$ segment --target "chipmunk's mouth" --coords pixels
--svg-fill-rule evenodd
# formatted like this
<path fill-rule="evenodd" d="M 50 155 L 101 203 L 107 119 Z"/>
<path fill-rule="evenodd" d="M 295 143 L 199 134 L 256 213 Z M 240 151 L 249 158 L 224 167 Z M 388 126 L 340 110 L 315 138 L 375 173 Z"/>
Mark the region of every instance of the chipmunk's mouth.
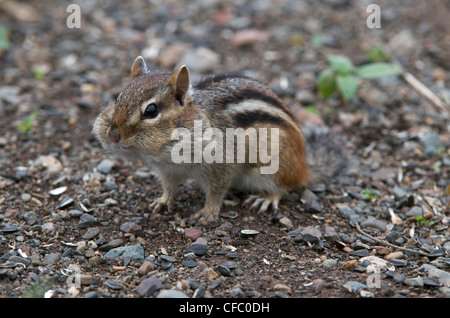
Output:
<path fill-rule="evenodd" d="M 123 151 L 130 151 L 132 148 L 132 146 L 128 145 L 124 145 L 123 143 L 121 146 L 120 144 L 120 149 Z"/>

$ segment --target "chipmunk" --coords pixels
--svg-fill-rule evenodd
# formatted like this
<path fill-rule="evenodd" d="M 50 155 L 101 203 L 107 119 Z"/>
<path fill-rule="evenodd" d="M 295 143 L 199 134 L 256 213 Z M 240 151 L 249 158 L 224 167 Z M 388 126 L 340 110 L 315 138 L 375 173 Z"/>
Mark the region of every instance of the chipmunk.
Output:
<path fill-rule="evenodd" d="M 306 140 L 291 111 L 271 89 L 258 81 L 244 76 L 226 74 L 212 75 L 205 77 L 195 84 L 191 84 L 188 68 L 184 65 L 172 73 L 149 70 L 144 59 L 140 56 L 135 59 L 131 69 L 132 82 L 119 95 L 116 100 L 99 114 L 93 126 L 93 133 L 107 151 L 130 160 L 139 160 L 152 166 L 162 184 L 163 194 L 148 206 L 151 211 L 158 212 L 164 209 L 173 210 L 175 193 L 179 183 L 188 178 L 194 178 L 206 195 L 204 207 L 191 216 L 205 224 L 218 220 L 223 198 L 229 189 L 234 188 L 251 194 L 244 202 L 243 206 L 263 213 L 271 207 L 275 212 L 283 194 L 291 190 L 301 190 L 309 185 L 330 179 L 345 166 L 345 160 L 341 160 L 341 145 L 334 144 L 326 134 L 312 133 Z M 319 154 L 315 158 L 307 159 L 306 146 L 309 152 Z M 236 133 L 230 139 L 222 140 L 218 137 L 230 136 L 230 131 Z M 325 146 L 315 147 L 320 142 L 325 142 Z"/>

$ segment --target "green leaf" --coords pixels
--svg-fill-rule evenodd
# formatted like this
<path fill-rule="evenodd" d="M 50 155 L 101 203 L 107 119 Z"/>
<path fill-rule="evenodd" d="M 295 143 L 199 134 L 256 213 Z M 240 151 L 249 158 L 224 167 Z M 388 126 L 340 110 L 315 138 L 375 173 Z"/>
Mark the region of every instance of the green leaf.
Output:
<path fill-rule="evenodd" d="M 375 45 L 377 46 L 373 46 L 366 54 L 367 57 L 370 61 L 375 62 L 385 62 L 389 60 L 389 55 L 383 51 L 380 45 Z"/>
<path fill-rule="evenodd" d="M 355 69 L 354 65 L 348 57 L 340 55 L 328 55 L 327 58 L 332 68 L 340 74 L 345 75 L 349 73 Z"/>
<path fill-rule="evenodd" d="M 371 201 L 372 199 L 380 194 L 380 191 L 376 189 L 366 189 L 361 192 L 362 199 L 366 201 Z"/>
<path fill-rule="evenodd" d="M 351 99 L 351 98 L 355 96 L 358 86 L 356 77 L 352 75 L 338 75 L 336 78 L 337 87 L 339 91 L 342 95 L 345 101 L 347 101 Z"/>
<path fill-rule="evenodd" d="M 379 63 L 371 63 L 361 66 L 356 69 L 356 74 L 362 78 L 367 79 L 373 79 L 385 76 L 392 75 L 400 75 L 403 71 L 399 68 L 389 63 L 377 62 Z"/>
<path fill-rule="evenodd" d="M 309 105 L 305 107 L 306 111 L 308 111 L 310 113 L 319 114 L 319 113 L 315 106 L 313 105 Z"/>
<path fill-rule="evenodd" d="M 10 43 L 8 36 L 8 32 L 7 28 L 2 25 L 0 25 L 0 51 L 9 49 Z"/>
<path fill-rule="evenodd" d="M 326 98 L 330 97 L 336 90 L 336 80 L 335 75 L 336 75 L 332 69 L 329 68 L 324 70 L 319 74 L 318 81 L 318 88 L 320 93 Z"/>

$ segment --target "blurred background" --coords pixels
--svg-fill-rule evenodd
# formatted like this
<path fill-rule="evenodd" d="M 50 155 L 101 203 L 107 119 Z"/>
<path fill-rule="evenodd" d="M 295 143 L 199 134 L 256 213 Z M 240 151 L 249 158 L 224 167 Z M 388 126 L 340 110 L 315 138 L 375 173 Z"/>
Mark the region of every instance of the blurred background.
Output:
<path fill-rule="evenodd" d="M 375 62 L 393 63 L 411 74 L 446 104 L 450 97 L 448 72 L 450 60 L 449 2 L 416 0 L 393 1 L 377 1 L 380 11 L 379 28 L 370 28 L 367 22 L 372 12 L 367 10 L 372 1 L 333 0 L 315 1 L 290 0 L 176 1 L 172 0 L 84 1 L 2 1 L 0 7 L 0 150 L 18 154 L 19 158 L 27 158 L 31 153 L 79 151 L 91 140 L 91 126 L 98 113 L 130 83 L 130 68 L 135 57 L 142 54 L 150 68 L 170 70 L 181 64 L 187 64 L 194 81 L 207 73 L 240 72 L 267 83 L 291 108 L 300 124 L 324 124 L 353 136 L 358 147 L 366 147 L 374 141 L 390 140 L 395 131 L 403 132 L 402 138 L 421 135 L 435 129 L 444 133 L 448 126 L 443 112 L 400 76 L 392 75 L 370 80 L 359 79 L 353 95 L 345 100 L 337 93 L 325 97 L 319 88 L 321 72 L 330 67 L 329 55 L 343 56 L 356 67 Z M 72 11 L 70 4 L 77 4 L 79 12 Z M 72 22 L 79 22 L 80 27 L 70 28 Z"/>

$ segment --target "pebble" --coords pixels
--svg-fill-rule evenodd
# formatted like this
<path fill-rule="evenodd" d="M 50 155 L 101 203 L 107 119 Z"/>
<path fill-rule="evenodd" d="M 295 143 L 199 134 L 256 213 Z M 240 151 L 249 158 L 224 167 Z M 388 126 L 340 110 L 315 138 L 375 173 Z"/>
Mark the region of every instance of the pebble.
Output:
<path fill-rule="evenodd" d="M 395 259 L 401 259 L 405 257 L 405 256 L 402 251 L 398 251 L 390 253 L 384 257 L 385 259 L 389 261 Z"/>
<path fill-rule="evenodd" d="M 396 259 L 392 259 L 391 258 L 390 263 L 396 267 L 405 267 L 407 265 L 407 261 Z"/>
<path fill-rule="evenodd" d="M 27 193 L 23 193 L 21 196 L 22 201 L 27 202 L 29 202 L 32 198 L 32 196 L 31 195 Z"/>
<path fill-rule="evenodd" d="M 151 296 L 158 290 L 162 287 L 162 280 L 156 276 L 152 276 L 140 282 L 137 288 L 137 293 L 141 296 L 145 297 L 149 297 Z"/>
<path fill-rule="evenodd" d="M 59 261 L 61 257 L 61 254 L 59 253 L 49 253 L 45 255 L 43 262 L 47 265 L 51 265 Z"/>
<path fill-rule="evenodd" d="M 126 233 L 132 233 L 134 234 L 142 230 L 142 226 L 138 224 L 131 222 L 126 222 L 121 225 L 120 230 Z"/>
<path fill-rule="evenodd" d="M 125 286 L 120 282 L 111 280 L 107 280 L 106 282 L 105 280 L 105 286 L 106 286 L 114 290 L 119 290 L 123 288 Z"/>
<path fill-rule="evenodd" d="M 450 287 L 450 273 L 446 271 L 439 269 L 436 267 L 432 265 L 428 264 L 424 264 L 417 270 L 425 273 L 430 277 L 432 277 L 438 279 L 441 285 L 446 287 Z"/>
<path fill-rule="evenodd" d="M 80 216 L 84 213 L 82 211 L 74 209 L 72 209 L 68 211 L 68 213 L 71 217 L 75 218 L 82 217 Z"/>
<path fill-rule="evenodd" d="M 104 174 L 109 174 L 114 166 L 115 165 L 113 161 L 108 159 L 103 159 L 97 166 L 97 170 Z"/>
<path fill-rule="evenodd" d="M 199 264 L 194 260 L 188 259 L 190 260 L 186 260 L 182 262 L 182 265 L 189 268 L 193 268 L 197 266 Z"/>
<path fill-rule="evenodd" d="M 116 259 L 120 257 L 123 259 L 125 258 L 133 260 L 140 260 L 144 259 L 144 251 L 141 245 L 139 244 L 135 244 L 137 245 L 134 245 L 119 247 L 114 248 L 108 251 L 105 255 L 106 258 Z"/>
<path fill-rule="evenodd" d="M 365 249 L 361 249 L 359 250 L 353 251 L 352 254 L 353 256 L 364 257 L 369 255 L 370 254 L 369 250 Z"/>
<path fill-rule="evenodd" d="M 424 285 L 423 279 L 420 277 L 416 277 L 418 278 L 409 278 L 405 279 L 403 283 L 411 287 L 423 287 Z"/>
<path fill-rule="evenodd" d="M 285 227 L 289 229 L 292 229 L 293 228 L 293 224 L 291 220 L 290 219 L 286 217 L 282 217 L 279 221 L 280 224 Z"/>
<path fill-rule="evenodd" d="M 351 208 L 347 206 L 340 206 L 339 209 L 340 214 L 347 218 L 351 218 L 352 216 L 356 215 L 356 212 Z"/>
<path fill-rule="evenodd" d="M 215 70 L 215 69 L 220 62 L 220 56 L 215 52 L 207 48 L 203 47 L 199 47 L 192 50 L 187 50 L 182 56 L 180 62 L 179 60 L 179 65 L 189 65 L 190 70 L 196 73 L 207 73 Z"/>
<path fill-rule="evenodd" d="M 155 269 L 155 265 L 152 262 L 148 261 L 144 261 L 141 265 L 137 271 L 139 275 L 144 275 Z"/>
<path fill-rule="evenodd" d="M 56 231 L 55 225 L 51 222 L 47 222 L 42 225 L 42 230 L 43 232 L 47 231 L 52 233 Z"/>
<path fill-rule="evenodd" d="M 372 227 L 378 229 L 382 231 L 386 231 L 387 230 L 387 226 L 385 222 L 383 220 L 373 217 L 369 216 L 366 220 L 361 223 L 361 226 L 370 227 Z"/>
<path fill-rule="evenodd" d="M 184 231 L 184 235 L 185 239 L 191 240 L 194 241 L 196 240 L 203 235 L 203 231 L 197 228 L 186 228 Z"/>
<path fill-rule="evenodd" d="M 160 291 L 156 297 L 157 298 L 189 298 L 188 296 L 181 291 L 176 290 L 172 289 L 164 289 Z"/>
<path fill-rule="evenodd" d="M 223 276 L 230 276 L 231 274 L 231 270 L 227 267 L 222 265 L 218 265 L 220 266 L 217 266 L 217 271 Z"/>
<path fill-rule="evenodd" d="M 335 268 L 337 264 L 337 260 L 333 259 L 325 259 L 327 260 L 323 261 L 322 266 L 325 270 L 331 270 Z"/>
<path fill-rule="evenodd" d="M 88 240 L 93 238 L 98 235 L 100 231 L 98 227 L 91 227 L 93 228 L 89 228 L 83 236 L 83 238 Z"/>
<path fill-rule="evenodd" d="M 343 287 L 348 291 L 352 293 L 357 293 L 362 289 L 367 289 L 367 285 L 361 283 L 356 281 L 347 281 L 349 282 L 345 283 Z"/>
<path fill-rule="evenodd" d="M 188 247 L 188 251 L 192 252 L 196 255 L 198 256 L 202 256 L 206 254 L 207 252 L 207 245 L 205 244 L 193 244 Z"/>
<path fill-rule="evenodd" d="M 423 211 L 421 207 L 415 206 L 414 206 L 404 215 L 407 217 L 412 217 L 419 216 L 423 215 Z"/>

